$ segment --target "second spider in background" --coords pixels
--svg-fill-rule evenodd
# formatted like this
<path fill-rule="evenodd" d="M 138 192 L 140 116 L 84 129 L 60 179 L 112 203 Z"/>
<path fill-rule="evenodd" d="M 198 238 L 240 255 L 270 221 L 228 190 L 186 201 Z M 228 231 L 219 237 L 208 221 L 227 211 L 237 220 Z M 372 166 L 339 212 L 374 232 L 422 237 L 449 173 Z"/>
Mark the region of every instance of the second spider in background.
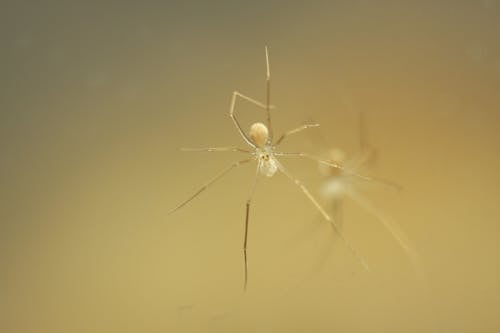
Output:
<path fill-rule="evenodd" d="M 344 200 L 351 200 L 381 223 L 392 236 L 410 259 L 414 269 L 420 274 L 423 274 L 420 265 L 419 255 L 397 223 L 379 209 L 366 198 L 362 193 L 362 189 L 368 185 L 380 185 L 394 189 L 401 190 L 400 186 L 392 182 L 382 179 L 375 178 L 367 179 L 360 179 L 360 177 L 352 177 L 360 173 L 365 173 L 376 162 L 377 156 L 377 152 L 375 148 L 368 143 L 366 133 L 365 116 L 362 111 L 359 116 L 359 150 L 348 159 L 344 151 L 338 148 L 331 148 L 321 155 L 328 161 L 336 165 L 341 166 L 341 168 L 333 168 L 328 165 L 323 163 L 318 163 L 319 170 L 324 179 L 320 191 L 321 197 L 328 203 L 329 211 L 333 218 L 337 221 L 340 226 L 343 222 L 343 204 Z M 328 147 L 332 147 L 322 135 L 317 131 L 315 141 L 317 146 Z"/>

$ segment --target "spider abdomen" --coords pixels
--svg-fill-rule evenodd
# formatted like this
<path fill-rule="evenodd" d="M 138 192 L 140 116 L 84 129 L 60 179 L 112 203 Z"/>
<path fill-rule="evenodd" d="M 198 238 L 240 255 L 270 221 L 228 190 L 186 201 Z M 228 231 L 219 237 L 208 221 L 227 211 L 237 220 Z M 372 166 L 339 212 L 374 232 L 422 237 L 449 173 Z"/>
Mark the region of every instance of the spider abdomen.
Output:
<path fill-rule="evenodd" d="M 257 122 L 251 125 L 249 133 L 250 139 L 256 146 L 261 148 L 264 147 L 267 142 L 267 141 L 269 134 L 268 128 L 262 123 Z"/>

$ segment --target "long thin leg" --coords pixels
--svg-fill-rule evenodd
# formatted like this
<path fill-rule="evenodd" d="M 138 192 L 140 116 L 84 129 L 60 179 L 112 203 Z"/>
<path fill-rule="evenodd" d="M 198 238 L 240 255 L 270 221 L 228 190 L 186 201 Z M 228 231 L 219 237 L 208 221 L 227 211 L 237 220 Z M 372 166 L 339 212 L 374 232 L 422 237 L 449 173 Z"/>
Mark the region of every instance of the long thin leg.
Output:
<path fill-rule="evenodd" d="M 273 131 L 271 122 L 270 107 L 271 109 L 270 100 L 271 85 L 270 78 L 270 74 L 269 55 L 268 48 L 269 47 L 265 46 L 266 62 L 266 103 L 267 125 L 269 133 L 268 142 L 270 144 L 273 140 Z"/>
<path fill-rule="evenodd" d="M 237 91 L 234 91 L 233 94 L 230 107 L 230 116 L 238 130 L 240 134 L 245 141 L 246 143 L 255 148 L 256 147 L 254 143 L 253 144 L 241 127 L 235 115 L 236 98 L 239 97 L 260 107 L 267 110 L 267 109 L 271 107 L 269 105 L 265 105 L 249 97 L 242 94 Z"/>
<path fill-rule="evenodd" d="M 339 199 L 334 199 L 332 203 L 332 215 L 334 220 L 337 221 L 338 226 L 341 228 L 343 227 L 343 201 L 340 197 Z"/>
<path fill-rule="evenodd" d="M 276 163 L 280 171 L 284 174 L 293 182 L 299 187 L 306 196 L 313 204 L 316 208 L 323 216 L 334 228 L 336 232 L 352 253 L 362 265 L 366 271 L 370 271 L 369 267 L 365 261 L 358 253 L 344 235 L 340 227 L 335 220 L 332 219 L 330 215 L 326 213 L 326 212 L 323 208 L 304 185 L 297 179 L 290 174 L 283 166 L 280 162 L 276 160 Z"/>
<path fill-rule="evenodd" d="M 244 149 L 237 147 L 204 147 L 202 148 L 180 148 L 181 151 L 190 152 L 228 152 L 226 151 L 235 152 L 252 153 L 250 150 Z"/>
<path fill-rule="evenodd" d="M 398 243 L 410 257 L 414 263 L 418 260 L 418 253 L 414 250 L 405 234 L 396 223 L 391 221 L 391 219 L 377 209 L 374 205 L 355 190 L 351 188 L 346 192 L 348 196 L 362 208 L 381 222 L 384 227 L 388 230 Z"/>
<path fill-rule="evenodd" d="M 290 287 L 288 288 L 287 292 L 297 288 L 307 282 L 317 277 L 324 267 L 332 253 L 332 248 L 335 244 L 330 237 L 330 232 L 335 236 L 337 235 L 334 227 L 329 223 L 325 224 L 322 216 L 320 216 L 318 221 L 314 220 L 311 225 L 309 225 L 305 228 L 297 233 L 296 241 L 292 243 L 295 247 L 299 243 L 304 243 L 312 238 L 314 238 L 316 244 L 315 249 L 319 253 L 308 269 L 307 273 L 303 276 Z M 323 242 L 321 235 L 328 237 L 327 242 Z M 328 228 L 326 229 L 321 229 L 320 227 Z"/>
<path fill-rule="evenodd" d="M 326 150 L 328 147 L 332 147 L 332 146 L 324 136 L 321 132 L 320 130 L 316 131 L 311 131 L 307 132 L 307 137 L 314 147 L 321 147 L 322 150 Z M 310 117 L 308 117 L 305 122 L 309 124 L 315 124 L 316 122 L 314 118 Z"/>
<path fill-rule="evenodd" d="M 360 150 L 362 151 L 368 147 L 370 145 L 368 145 L 366 129 L 364 112 L 361 111 L 359 115 L 359 137 L 360 143 L 359 141 L 360 146 Z"/>
<path fill-rule="evenodd" d="M 377 209 L 373 204 L 353 189 L 352 189 L 346 193 L 352 200 L 381 222 L 397 241 L 401 247 L 405 250 L 405 253 L 409 256 L 413 269 L 421 281 L 426 284 L 426 279 L 425 270 L 423 267 L 419 253 L 417 252 L 399 226 L 388 217 Z"/>
<path fill-rule="evenodd" d="M 367 137 L 367 132 L 364 112 L 359 112 L 359 152 L 352 158 L 343 165 L 348 169 L 353 170 L 359 170 L 360 168 L 372 165 L 376 162 L 377 156 L 377 150 L 373 146 L 369 144 Z"/>
<path fill-rule="evenodd" d="M 249 219 L 250 207 L 251 203 L 259 177 L 259 172 L 261 164 L 260 159 L 257 166 L 257 169 L 255 179 L 249 196 L 246 203 L 245 225 L 244 240 L 243 246 L 244 260 L 244 289 L 246 292 L 248 277 L 248 272 L 247 251 L 248 229 Z"/>
<path fill-rule="evenodd" d="M 298 133 L 309 128 L 313 128 L 318 127 L 321 125 L 319 124 L 306 124 L 299 127 L 286 132 L 283 134 L 281 136 L 276 142 L 274 145 L 275 147 L 279 145 L 287 136 Z"/>
<path fill-rule="evenodd" d="M 314 221 L 313 224 L 305 226 L 302 230 L 299 230 L 296 237 L 293 238 L 292 244 L 302 243 L 306 241 L 310 233 L 311 234 L 316 234 L 320 231 L 323 232 L 324 230 L 318 230 L 321 226 L 330 228 L 327 231 L 332 233 L 336 236 L 336 231 L 332 224 L 324 225 L 323 220 L 319 221 Z M 314 264 L 313 269 L 311 272 L 310 276 L 316 275 L 324 266 L 329 256 L 330 252 L 329 250 L 335 242 L 329 241 L 326 247 L 322 252 L 318 259 Z M 338 227 L 343 229 L 342 199 L 334 199 L 332 203 L 331 216 L 334 221 L 336 221 Z M 327 235 L 328 237 L 331 235 Z"/>
<path fill-rule="evenodd" d="M 317 161 L 318 162 L 338 169 L 344 172 L 346 175 L 355 177 L 366 181 L 379 183 L 397 190 L 399 190 L 402 188 L 400 186 L 389 181 L 383 179 L 362 175 L 340 165 L 320 158 L 310 154 L 302 152 L 297 153 L 285 152 L 274 152 L 274 156 L 291 157 L 301 157 Z"/>
<path fill-rule="evenodd" d="M 187 199 L 171 210 L 168 214 L 171 214 L 181 208 L 192 200 L 200 194 L 205 190 L 213 183 L 222 177 L 230 171 L 235 168 L 241 165 L 242 164 L 252 161 L 254 159 L 244 159 L 246 160 L 241 160 L 234 163 L 220 172 L 214 177 L 197 190 L 196 192 Z"/>
<path fill-rule="evenodd" d="M 275 157 L 276 156 L 289 157 L 300 157 L 307 158 L 332 167 L 339 169 L 343 171 L 348 171 L 339 164 L 319 158 L 319 157 L 303 152 L 274 152 Z"/>
<path fill-rule="evenodd" d="M 310 270 L 307 275 L 303 277 L 292 287 L 288 290 L 294 289 L 317 276 L 322 270 L 331 254 L 334 243 L 329 238 L 327 244 L 318 244 L 317 249 L 320 253 L 318 257 L 314 262 Z M 331 206 L 332 214 L 331 212 L 332 217 L 337 223 L 337 224 L 341 229 L 343 227 L 342 206 L 342 199 L 334 199 Z M 295 244 L 298 242 L 304 242 L 306 235 L 315 233 L 319 231 L 323 232 L 325 230 L 319 230 L 319 222 L 325 222 L 322 220 L 320 221 L 315 221 L 306 229 L 299 231 L 300 237 L 294 237 L 297 239 L 291 244 Z M 327 237 L 336 236 L 337 234 L 335 227 L 330 223 L 325 227 L 328 227 L 328 233 Z M 333 233 L 333 236 L 329 235 Z"/>

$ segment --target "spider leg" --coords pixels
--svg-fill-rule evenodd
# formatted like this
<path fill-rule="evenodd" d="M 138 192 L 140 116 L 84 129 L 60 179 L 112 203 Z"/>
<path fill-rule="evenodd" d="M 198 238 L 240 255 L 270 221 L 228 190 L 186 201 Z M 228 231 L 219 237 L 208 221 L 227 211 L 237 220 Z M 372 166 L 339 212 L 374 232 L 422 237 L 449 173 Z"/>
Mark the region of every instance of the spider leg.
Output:
<path fill-rule="evenodd" d="M 249 138 L 242 129 L 240 124 L 235 115 L 236 98 L 238 97 L 243 99 L 256 105 L 257 106 L 266 110 L 267 121 L 267 125 L 269 133 L 268 139 L 268 143 L 272 142 L 273 136 L 273 131 L 271 121 L 271 115 L 270 111 L 273 107 L 270 103 L 270 76 L 269 55 L 267 46 L 265 47 L 266 61 L 266 103 L 264 104 L 237 91 L 234 91 L 233 94 L 230 107 L 230 116 L 243 139 L 244 139 L 246 143 L 255 148 L 256 148 L 255 144 L 251 142 Z"/>
<path fill-rule="evenodd" d="M 362 110 L 359 114 L 359 150 L 352 158 L 345 162 L 344 167 L 350 170 L 359 170 L 364 167 L 373 166 L 376 162 L 378 155 L 377 149 L 368 142 L 367 135 L 366 123 L 365 118 L 365 114 Z"/>
<path fill-rule="evenodd" d="M 230 114 L 229 114 L 240 134 L 245 141 L 246 143 L 255 148 L 256 147 L 254 143 L 253 144 L 247 135 L 246 135 L 238 121 L 235 115 L 236 99 L 237 97 L 241 98 L 258 106 L 259 107 L 267 110 L 271 106 L 267 106 L 261 103 L 256 100 L 244 95 L 237 91 L 234 91 L 232 97 L 230 108 Z"/>
<path fill-rule="evenodd" d="M 279 161 L 276 160 L 276 164 L 281 172 L 299 187 L 306 196 L 313 204 L 319 212 L 323 215 L 324 219 L 331 223 L 336 232 L 348 248 L 361 264 L 368 273 L 370 270 L 367 264 L 363 258 L 362 258 L 344 235 L 339 224 L 330 216 L 312 195 L 302 182 L 297 179 L 288 172 Z"/>
<path fill-rule="evenodd" d="M 420 260 L 419 255 L 415 249 L 410 245 L 410 242 L 407 237 L 401 229 L 398 224 L 393 221 L 379 210 L 368 200 L 351 187 L 346 193 L 348 197 L 354 201 L 358 205 L 367 212 L 381 222 L 384 227 L 388 230 L 401 247 L 410 258 L 415 270 L 420 274 L 422 271 L 420 267 Z"/>
<path fill-rule="evenodd" d="M 321 125 L 317 124 L 306 124 L 299 127 L 286 132 L 280 136 L 280 137 L 276 142 L 274 145 L 275 147 L 279 145 L 284 139 L 290 135 L 298 133 L 309 128 L 319 127 Z"/>
<path fill-rule="evenodd" d="M 226 151 L 234 152 L 253 153 L 249 150 L 237 147 L 204 147 L 202 148 L 180 148 L 181 151 L 190 152 L 228 152 Z"/>
<path fill-rule="evenodd" d="M 399 185 L 383 179 L 362 175 L 340 165 L 336 163 L 322 159 L 316 156 L 303 152 L 293 153 L 295 152 L 274 152 L 274 156 L 291 157 L 301 157 L 313 160 L 326 165 L 336 168 L 340 170 L 349 176 L 353 176 L 362 180 L 372 182 L 379 183 L 388 187 L 392 188 L 396 190 L 401 190 L 401 186 Z"/>
<path fill-rule="evenodd" d="M 188 203 L 200 194 L 216 181 L 218 180 L 228 173 L 228 172 L 242 164 L 252 161 L 254 159 L 244 159 L 246 160 L 242 160 L 235 162 L 228 167 L 219 172 L 219 173 L 201 187 L 192 195 L 187 199 L 171 210 L 168 214 L 171 214 L 178 210 Z"/>
<path fill-rule="evenodd" d="M 244 289 L 246 292 L 248 277 L 248 270 L 247 251 L 248 229 L 249 219 L 250 207 L 251 203 L 255 190 L 257 184 L 259 179 L 259 173 L 261 165 L 260 159 L 257 166 L 256 175 L 254 181 L 251 191 L 246 203 L 245 225 L 244 238 L 243 248 L 244 258 Z"/>
<path fill-rule="evenodd" d="M 271 121 L 271 116 L 270 111 L 271 107 L 270 102 L 270 97 L 271 87 L 270 74 L 269 55 L 268 48 L 269 47 L 265 46 L 266 64 L 266 109 L 267 121 L 267 125 L 269 132 L 268 143 L 271 143 L 273 139 L 273 131 Z"/>

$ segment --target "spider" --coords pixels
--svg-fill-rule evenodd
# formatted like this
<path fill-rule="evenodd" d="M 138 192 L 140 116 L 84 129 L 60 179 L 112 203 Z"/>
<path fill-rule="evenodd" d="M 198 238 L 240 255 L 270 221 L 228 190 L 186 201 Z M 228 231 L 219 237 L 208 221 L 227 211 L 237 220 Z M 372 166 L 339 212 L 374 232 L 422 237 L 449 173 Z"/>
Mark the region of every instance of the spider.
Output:
<path fill-rule="evenodd" d="M 244 268 L 244 291 L 247 287 L 248 278 L 247 245 L 251 203 L 259 177 L 263 176 L 272 177 L 279 171 L 295 184 L 321 214 L 325 220 L 331 224 L 339 236 L 366 271 L 370 271 L 368 265 L 344 236 L 337 223 L 324 209 L 301 181 L 294 177 L 276 157 L 300 157 L 314 160 L 319 163 L 345 172 L 361 179 L 370 180 L 371 178 L 354 173 L 337 164 L 304 152 L 283 152 L 277 150 L 278 146 L 289 136 L 311 128 L 319 127 L 319 124 L 306 124 L 286 132 L 280 136 L 274 141 L 273 131 L 271 121 L 271 108 L 270 99 L 271 85 L 268 47 L 265 45 L 266 73 L 266 102 L 262 103 L 237 91 L 233 91 L 230 107 L 229 115 L 241 137 L 250 148 L 246 149 L 237 147 L 186 148 L 180 148 L 184 151 L 226 152 L 231 151 L 240 152 L 251 156 L 233 163 L 218 173 L 190 196 L 169 212 L 171 214 L 184 206 L 204 191 L 212 184 L 234 169 L 252 161 L 257 161 L 256 173 L 250 193 L 246 202 L 243 246 Z M 236 116 L 236 102 L 238 98 L 251 103 L 266 111 L 266 124 L 259 122 L 252 124 L 247 134 L 242 128 Z"/>
<path fill-rule="evenodd" d="M 409 257 L 416 271 L 420 274 L 421 270 L 419 262 L 419 256 L 415 249 L 410 245 L 410 242 L 397 223 L 393 221 L 366 198 L 362 194 L 359 189 L 361 186 L 359 178 L 351 177 L 359 172 L 364 172 L 366 168 L 374 164 L 377 158 L 377 152 L 375 148 L 368 143 L 366 138 L 365 119 L 364 114 L 362 111 L 359 116 L 359 151 L 351 157 L 347 158 L 345 153 L 341 149 L 335 148 L 331 149 L 325 154 L 327 161 L 343 167 L 341 169 L 320 163 L 319 170 L 324 179 L 320 192 L 321 196 L 331 204 L 331 214 L 340 225 L 343 219 L 342 212 L 343 201 L 347 198 L 351 200 L 381 223 L 389 232 Z M 401 186 L 385 179 L 376 178 L 372 178 L 376 183 L 398 191 L 401 190 Z M 326 140 L 320 137 L 325 146 Z"/>

